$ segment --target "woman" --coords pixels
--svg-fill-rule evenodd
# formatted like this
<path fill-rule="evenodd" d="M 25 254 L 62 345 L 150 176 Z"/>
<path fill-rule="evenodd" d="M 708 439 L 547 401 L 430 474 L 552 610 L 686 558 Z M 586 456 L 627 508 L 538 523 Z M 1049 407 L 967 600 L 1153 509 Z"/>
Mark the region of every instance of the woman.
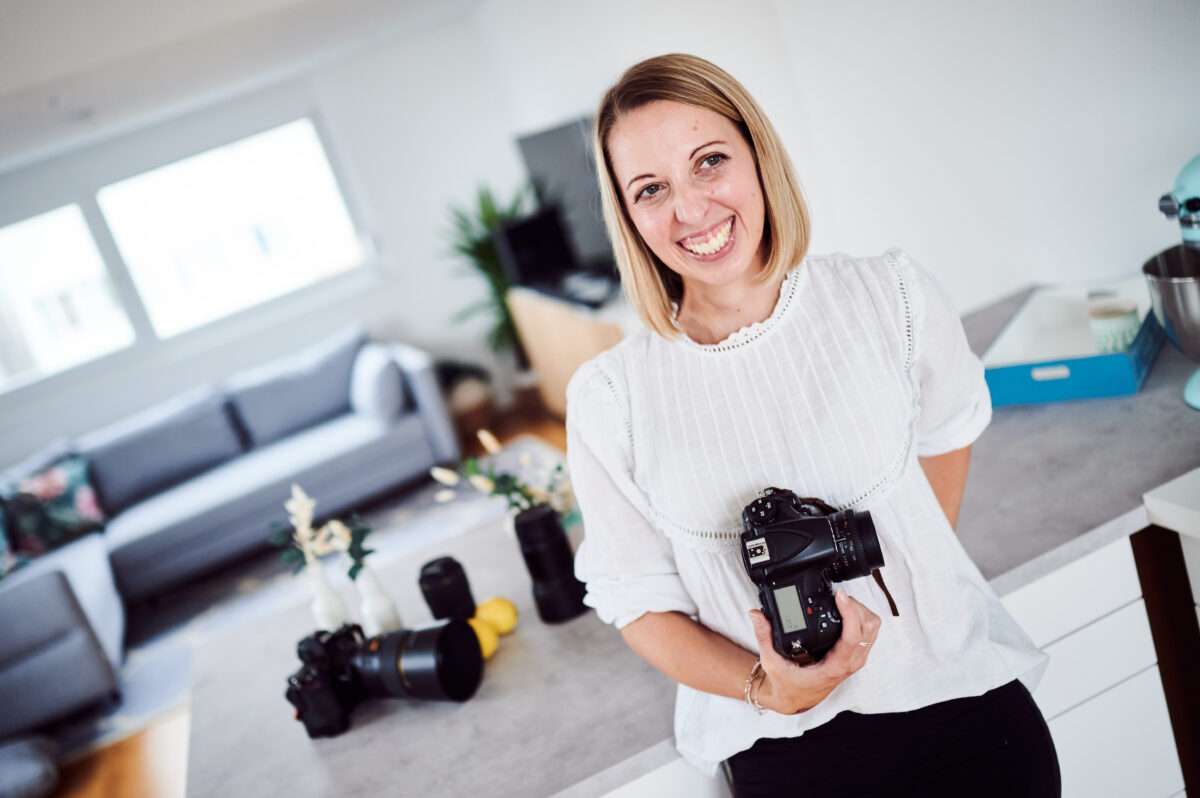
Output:
<path fill-rule="evenodd" d="M 971 444 L 991 418 L 980 362 L 970 353 L 958 318 L 937 284 L 898 249 L 875 258 L 805 257 L 811 225 L 801 192 L 778 136 L 748 93 L 731 76 L 698 57 L 670 54 L 637 64 L 606 94 L 596 118 L 594 145 L 604 207 L 626 294 L 648 327 L 582 366 L 568 386 L 568 459 L 586 530 L 575 567 L 601 620 L 615 624 L 634 651 L 678 683 L 675 726 L 679 752 L 711 775 L 725 762 L 739 795 L 1058 795 L 1058 762 L 1044 721 L 1029 696 L 1047 662 L 1003 608 L 953 535 Z M 843 581 L 835 599 L 844 627 L 836 645 L 816 664 L 800 665 L 777 654 L 738 548 L 742 508 L 771 485 L 872 514 L 886 564 L 887 589 L 869 578 Z"/>

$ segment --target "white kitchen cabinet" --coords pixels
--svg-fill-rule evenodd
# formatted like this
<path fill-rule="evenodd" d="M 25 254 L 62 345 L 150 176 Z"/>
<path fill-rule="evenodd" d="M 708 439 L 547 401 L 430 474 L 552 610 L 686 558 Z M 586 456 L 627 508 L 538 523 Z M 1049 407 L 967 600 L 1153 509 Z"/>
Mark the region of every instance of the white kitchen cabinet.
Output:
<path fill-rule="evenodd" d="M 687 796 L 691 798 L 733 798 L 732 793 L 721 771 L 714 777 L 708 777 L 682 759 L 678 758 L 612 791 L 605 794 L 603 798 L 664 798 L 668 796 Z"/>
<path fill-rule="evenodd" d="M 1166 798 L 1179 792 L 1184 784 L 1158 668 L 1153 666 L 1048 722 L 1058 752 L 1062 774 L 1064 798 L 1103 798 L 1107 796 L 1159 796 Z"/>
<path fill-rule="evenodd" d="M 1011 593 L 1001 600 L 1031 637 L 1052 658 L 1046 674 L 1033 695 L 1048 722 L 1059 755 L 1065 798 L 1114 798 L 1135 795 L 1146 798 L 1172 798 L 1182 790 L 1184 784 L 1129 539 L 1123 538 Z"/>

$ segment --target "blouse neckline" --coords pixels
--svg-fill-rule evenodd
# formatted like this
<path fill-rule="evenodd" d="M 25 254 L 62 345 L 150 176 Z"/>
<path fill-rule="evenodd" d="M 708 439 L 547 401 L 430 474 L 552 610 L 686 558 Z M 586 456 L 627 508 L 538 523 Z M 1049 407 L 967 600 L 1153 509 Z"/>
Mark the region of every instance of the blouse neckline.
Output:
<path fill-rule="evenodd" d="M 670 322 L 680 334 L 679 342 L 689 348 L 697 351 L 717 353 L 741 348 L 762 337 L 777 324 L 792 303 L 798 282 L 798 276 L 804 262 L 789 269 L 780 287 L 779 296 L 772 312 L 766 319 L 752 323 L 737 330 L 715 344 L 701 344 L 690 338 L 677 323 L 678 303 L 672 301 L 671 306 Z"/>

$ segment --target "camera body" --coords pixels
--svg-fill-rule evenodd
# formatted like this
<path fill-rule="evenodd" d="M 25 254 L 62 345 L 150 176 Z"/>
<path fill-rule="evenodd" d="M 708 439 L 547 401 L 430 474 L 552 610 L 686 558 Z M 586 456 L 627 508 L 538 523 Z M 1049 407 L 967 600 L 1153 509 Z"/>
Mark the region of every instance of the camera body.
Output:
<path fill-rule="evenodd" d="M 744 508 L 741 555 L 748 575 L 758 588 L 761 608 L 771 624 L 774 649 L 782 655 L 802 664 L 819 660 L 840 638 L 842 620 L 834 602 L 832 583 L 870 575 L 873 569 L 885 565 L 870 512 L 838 511 L 819 499 L 801 498 L 791 491 L 767 487 L 756 500 Z"/>
<path fill-rule="evenodd" d="M 349 727 L 350 712 L 368 695 L 356 675 L 353 660 L 365 640 L 359 625 L 346 624 L 335 632 L 318 631 L 297 643 L 297 652 L 303 664 L 299 671 L 289 677 L 285 697 L 296 709 L 296 718 L 303 722 L 309 737 L 334 736 L 343 732 Z"/>

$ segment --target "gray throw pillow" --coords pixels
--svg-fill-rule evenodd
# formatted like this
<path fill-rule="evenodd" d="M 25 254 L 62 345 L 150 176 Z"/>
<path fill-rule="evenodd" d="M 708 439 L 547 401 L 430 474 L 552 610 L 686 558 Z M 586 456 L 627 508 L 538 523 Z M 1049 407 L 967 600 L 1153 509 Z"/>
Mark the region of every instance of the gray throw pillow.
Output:
<path fill-rule="evenodd" d="M 214 386 L 203 386 L 109 426 L 80 437 L 76 448 L 91 464 L 90 476 L 103 508 L 111 516 L 144 499 L 239 455 L 243 451 L 224 396 Z"/>
<path fill-rule="evenodd" d="M 355 359 L 365 340 L 365 330 L 356 325 L 294 355 L 239 374 L 229 380 L 226 391 L 250 445 L 260 447 L 344 413 L 350 410 L 350 381 Z"/>
<path fill-rule="evenodd" d="M 351 379 L 351 405 L 355 412 L 384 420 L 395 419 L 406 407 L 406 397 L 401 370 L 387 347 L 378 343 L 368 343 L 362 347 L 355 361 Z"/>

